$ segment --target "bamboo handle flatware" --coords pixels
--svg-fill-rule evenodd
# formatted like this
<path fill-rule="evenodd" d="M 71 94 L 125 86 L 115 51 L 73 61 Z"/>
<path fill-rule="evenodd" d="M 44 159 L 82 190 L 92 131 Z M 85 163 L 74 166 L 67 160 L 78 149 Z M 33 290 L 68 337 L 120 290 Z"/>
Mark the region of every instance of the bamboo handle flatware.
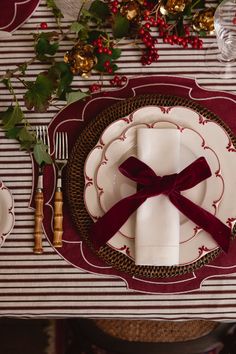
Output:
<path fill-rule="evenodd" d="M 37 191 L 36 191 L 34 199 L 35 201 L 35 216 L 34 235 L 34 252 L 35 254 L 39 254 L 43 253 L 42 242 L 42 231 L 43 211 L 43 205 L 44 201 L 43 192 L 39 190 Z"/>
<path fill-rule="evenodd" d="M 54 201 L 54 226 L 53 245 L 58 248 L 62 247 L 63 225 L 63 201 L 62 178 L 62 172 L 64 168 L 67 163 L 68 157 L 68 138 L 67 133 L 63 132 L 56 132 L 55 155 L 55 164 L 57 168 L 57 180 L 55 196 Z"/>
<path fill-rule="evenodd" d="M 44 199 L 43 190 L 43 174 L 44 166 L 42 163 L 39 167 L 38 179 L 34 198 L 35 203 L 34 226 L 34 245 L 33 252 L 36 254 L 43 254 L 42 237 L 43 233 L 42 229 L 43 217 L 44 217 L 43 212 Z M 48 131 L 46 126 L 37 126 L 36 129 L 36 133 L 37 139 L 42 140 L 45 145 L 47 145 L 48 149 L 48 153 L 50 153 L 50 148 L 48 135 Z"/>

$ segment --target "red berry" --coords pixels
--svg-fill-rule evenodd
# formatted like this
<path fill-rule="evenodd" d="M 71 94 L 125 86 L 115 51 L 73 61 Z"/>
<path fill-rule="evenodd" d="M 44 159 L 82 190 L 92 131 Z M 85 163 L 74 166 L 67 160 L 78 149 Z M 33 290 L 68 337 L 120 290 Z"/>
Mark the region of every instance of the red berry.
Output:
<path fill-rule="evenodd" d="M 150 29 L 151 25 L 148 21 L 147 24 L 146 22 L 144 26 L 146 29 Z"/>
<path fill-rule="evenodd" d="M 117 7 L 112 7 L 111 12 L 114 14 L 116 14 L 118 11 Z"/>
<path fill-rule="evenodd" d="M 40 25 L 40 28 L 43 29 L 47 29 L 48 28 L 48 24 L 46 22 L 42 22 Z"/>

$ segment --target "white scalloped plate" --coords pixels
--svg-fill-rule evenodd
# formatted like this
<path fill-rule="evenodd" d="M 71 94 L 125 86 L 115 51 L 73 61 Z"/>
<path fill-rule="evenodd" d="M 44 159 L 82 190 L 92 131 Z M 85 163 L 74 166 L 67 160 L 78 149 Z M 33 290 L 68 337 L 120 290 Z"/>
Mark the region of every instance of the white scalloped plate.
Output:
<path fill-rule="evenodd" d="M 180 127 L 184 127 L 186 131 L 192 131 L 188 138 L 185 132 L 186 139 L 184 147 L 186 161 L 182 162 L 182 167 L 194 160 L 193 156 L 205 156 L 210 165 L 213 175 L 210 183 L 205 181 L 202 186 L 196 186 L 199 190 L 200 198 L 196 189 L 191 196 L 192 191 L 186 191 L 186 195 L 195 202 L 199 202 L 208 210 L 219 217 L 223 222 L 227 223 L 233 212 L 233 202 L 230 197 L 232 182 L 236 176 L 232 179 L 232 173 L 236 173 L 236 163 L 232 149 L 232 143 L 229 137 L 222 127 L 216 123 L 205 119 L 204 117 L 188 108 L 182 107 L 162 107 L 150 106 L 139 109 L 128 116 L 111 124 L 103 133 L 98 143 L 88 156 L 85 165 L 85 189 L 84 196 L 86 207 L 91 216 L 94 220 L 103 215 L 104 211 L 108 210 L 112 203 L 134 191 L 134 185 L 126 180 L 125 185 L 122 181 L 122 178 L 113 172 L 106 171 L 107 176 L 106 182 L 101 185 L 102 177 L 105 182 L 105 174 L 99 177 L 102 162 L 102 164 L 106 163 L 107 157 L 107 152 L 115 146 L 114 144 L 118 144 L 119 138 L 132 127 L 135 132 L 135 125 L 146 124 L 150 125 L 160 121 L 167 121 Z M 198 228 L 182 217 L 181 226 L 182 230 L 189 230 L 189 225 L 191 225 L 191 233 L 181 233 L 180 260 L 181 265 L 193 262 L 200 258 L 217 247 L 215 242 L 210 235 Z M 133 258 L 134 241 L 131 233 L 127 232 L 126 224 L 109 242 L 109 245 L 119 251 L 126 254 L 128 247 L 130 251 L 130 257 Z M 117 165 L 134 153 L 134 140 L 130 139 L 130 141 L 123 151 L 124 155 L 120 154 L 120 147 L 115 147 L 112 154 L 118 153 L 117 161 Z M 217 189 L 217 193 L 210 187 L 213 180 Z M 123 183 L 117 196 L 117 185 Z M 99 193 L 96 183 L 96 176 L 98 176 Z M 204 188 L 207 188 L 207 197 L 204 197 Z M 132 229 L 132 219 L 127 230 Z M 111 133 L 109 140 L 109 129 Z M 191 143 L 191 148 L 187 148 Z M 106 202 L 112 200 L 110 204 Z M 212 202 L 213 206 L 208 204 Z M 112 188 L 114 193 L 111 194 Z M 227 187 L 225 191 L 225 184 Z"/>
<path fill-rule="evenodd" d="M 14 201 L 11 193 L 8 188 L 4 185 L 4 183 L 0 181 L 0 247 L 1 247 L 12 230 L 14 226 L 15 219 L 14 214 Z"/>

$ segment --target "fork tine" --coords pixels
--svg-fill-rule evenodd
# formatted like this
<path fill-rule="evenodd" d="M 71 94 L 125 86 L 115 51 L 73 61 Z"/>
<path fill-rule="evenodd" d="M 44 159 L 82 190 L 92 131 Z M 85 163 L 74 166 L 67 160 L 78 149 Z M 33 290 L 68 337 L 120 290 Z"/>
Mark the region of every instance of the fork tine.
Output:
<path fill-rule="evenodd" d="M 48 147 L 48 154 L 50 154 L 50 143 L 48 131 L 48 127 L 46 125 L 45 128 L 45 132 L 46 140 L 46 144 Z"/>
<path fill-rule="evenodd" d="M 48 130 L 47 126 L 41 125 L 40 126 L 36 126 L 35 128 L 36 134 L 37 139 L 42 140 L 42 141 L 46 146 L 47 144 L 48 149 L 49 150 L 47 150 L 50 155 L 50 141 L 49 139 Z"/>
<path fill-rule="evenodd" d="M 66 132 L 65 135 L 65 158 L 68 159 L 68 136 Z"/>
<path fill-rule="evenodd" d="M 59 160 L 67 160 L 68 158 L 68 136 L 66 132 L 58 132 L 57 131 L 55 141 L 56 139 L 55 146 L 55 158 Z"/>
<path fill-rule="evenodd" d="M 59 154 L 58 151 L 59 151 L 58 147 L 59 149 L 59 136 L 57 131 L 56 136 L 55 151 L 55 158 L 58 158 Z"/>
<path fill-rule="evenodd" d="M 61 132 L 61 158 L 64 159 L 64 134 L 65 133 Z"/>

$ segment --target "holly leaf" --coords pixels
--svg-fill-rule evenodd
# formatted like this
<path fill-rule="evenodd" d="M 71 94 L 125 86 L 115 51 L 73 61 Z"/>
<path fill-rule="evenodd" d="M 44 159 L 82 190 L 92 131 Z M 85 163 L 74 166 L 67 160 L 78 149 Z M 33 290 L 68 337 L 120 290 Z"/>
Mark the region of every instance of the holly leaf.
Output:
<path fill-rule="evenodd" d="M 87 28 L 81 23 L 77 22 L 73 22 L 71 25 L 70 29 L 73 33 L 74 32 L 78 35 L 79 32 L 82 31 L 87 30 Z"/>
<path fill-rule="evenodd" d="M 89 96 L 89 94 L 85 92 L 79 90 L 77 91 L 73 91 L 66 94 L 67 103 L 70 104 L 74 102 L 85 98 Z"/>
<path fill-rule="evenodd" d="M 94 70 L 96 70 L 100 72 L 104 72 L 104 63 L 107 61 L 109 61 L 111 66 L 111 58 L 108 54 L 104 53 L 97 55 L 97 62 L 95 66 L 94 65 Z"/>
<path fill-rule="evenodd" d="M 105 32 L 94 30 L 92 30 L 88 32 L 88 43 L 94 43 L 92 42 L 96 40 L 101 36 L 105 37 L 107 36 Z"/>
<path fill-rule="evenodd" d="M 24 115 L 19 105 L 17 104 L 14 106 L 12 106 L 8 107 L 6 111 L 1 113 L 0 116 L 0 117 L 2 120 L 4 129 L 7 130 L 9 130 L 15 127 L 15 125 L 19 123 L 23 120 L 24 116 Z"/>
<path fill-rule="evenodd" d="M 25 126 L 19 129 L 21 130 L 18 131 L 17 138 L 20 140 L 18 141 L 25 142 L 31 142 L 31 144 L 34 143 L 36 138 L 35 139 L 35 134 L 31 134 L 33 133 L 29 131 L 29 128 L 28 130 Z"/>
<path fill-rule="evenodd" d="M 47 145 L 45 145 L 40 139 L 34 146 L 33 153 L 35 160 L 39 165 L 46 164 L 51 164 L 52 162 L 52 160 L 50 156 L 47 151 L 48 149 Z"/>
<path fill-rule="evenodd" d="M 115 38 L 120 38 L 125 37 L 128 35 L 130 27 L 130 23 L 128 19 L 127 18 L 122 16 L 122 15 L 119 14 L 115 16 L 114 21 L 112 28 L 113 34 Z"/>
<path fill-rule="evenodd" d="M 97 16 L 103 21 L 107 19 L 109 17 L 110 13 L 109 9 L 108 4 L 104 2 L 99 0 L 94 0 L 96 1 L 93 1 L 89 9 L 90 12 L 95 14 Z"/>
<path fill-rule="evenodd" d="M 104 65 L 106 61 L 109 61 L 110 63 L 110 67 L 112 70 L 111 74 L 118 69 L 118 66 L 115 64 L 114 63 L 109 55 L 105 53 L 104 53 L 97 55 L 97 63 L 94 67 L 94 70 L 96 70 L 100 72 L 105 72 L 105 70 Z"/>
<path fill-rule="evenodd" d="M 24 149 L 28 151 L 32 148 L 36 140 L 35 135 L 36 134 L 32 134 L 25 126 L 21 128 L 20 129 L 18 132 L 17 137 L 20 143 L 22 149 Z"/>
<path fill-rule="evenodd" d="M 99 25 L 100 24 L 102 23 L 102 19 L 94 12 L 90 12 L 90 11 L 84 8 L 83 10 L 82 8 L 81 15 L 81 19 L 83 23 L 83 21 L 87 22 L 90 21 L 94 22 Z"/>
<path fill-rule="evenodd" d="M 69 65 L 63 62 L 58 62 L 53 65 L 50 69 L 48 73 L 49 77 L 53 79 L 51 80 L 56 80 L 56 86 L 57 90 L 56 93 L 58 98 L 62 98 L 63 94 L 68 90 L 73 79 L 73 75 L 70 69 Z"/>
<path fill-rule="evenodd" d="M 15 125 L 15 127 L 8 130 L 7 130 L 5 134 L 7 138 L 12 139 L 17 139 L 18 135 L 18 134 L 21 129 L 20 127 L 16 127 Z"/>
<path fill-rule="evenodd" d="M 60 19 L 64 17 L 61 11 L 56 5 L 55 1 L 53 0 L 46 0 L 47 6 L 48 8 L 52 10 L 53 13 L 55 18 L 60 20 Z"/>
<path fill-rule="evenodd" d="M 11 85 L 9 77 L 8 79 L 3 79 L 2 82 L 4 84 L 8 90 L 11 90 Z"/>
<path fill-rule="evenodd" d="M 81 23 L 77 22 L 73 22 L 71 25 L 70 29 L 73 33 L 74 31 L 78 37 L 82 40 L 86 40 L 88 37 L 88 30 L 87 26 L 86 26 Z"/>
<path fill-rule="evenodd" d="M 118 59 L 121 55 L 121 49 L 119 48 L 114 48 L 113 47 L 112 52 L 111 58 L 114 60 Z"/>
<path fill-rule="evenodd" d="M 55 55 L 58 49 L 59 45 L 59 43 L 53 39 L 55 36 L 55 32 L 42 32 L 38 37 L 35 47 L 35 51 L 38 59 L 41 61 L 49 60 L 48 59 L 49 57 Z"/>
<path fill-rule="evenodd" d="M 24 99 L 26 107 L 30 110 L 34 109 L 35 112 L 46 112 L 49 105 L 49 101 L 51 97 L 54 88 L 54 84 L 50 78 L 46 75 L 44 73 L 40 73 L 37 77 L 35 83 L 28 83 L 27 85 L 29 89 L 28 90 L 24 95 Z"/>

